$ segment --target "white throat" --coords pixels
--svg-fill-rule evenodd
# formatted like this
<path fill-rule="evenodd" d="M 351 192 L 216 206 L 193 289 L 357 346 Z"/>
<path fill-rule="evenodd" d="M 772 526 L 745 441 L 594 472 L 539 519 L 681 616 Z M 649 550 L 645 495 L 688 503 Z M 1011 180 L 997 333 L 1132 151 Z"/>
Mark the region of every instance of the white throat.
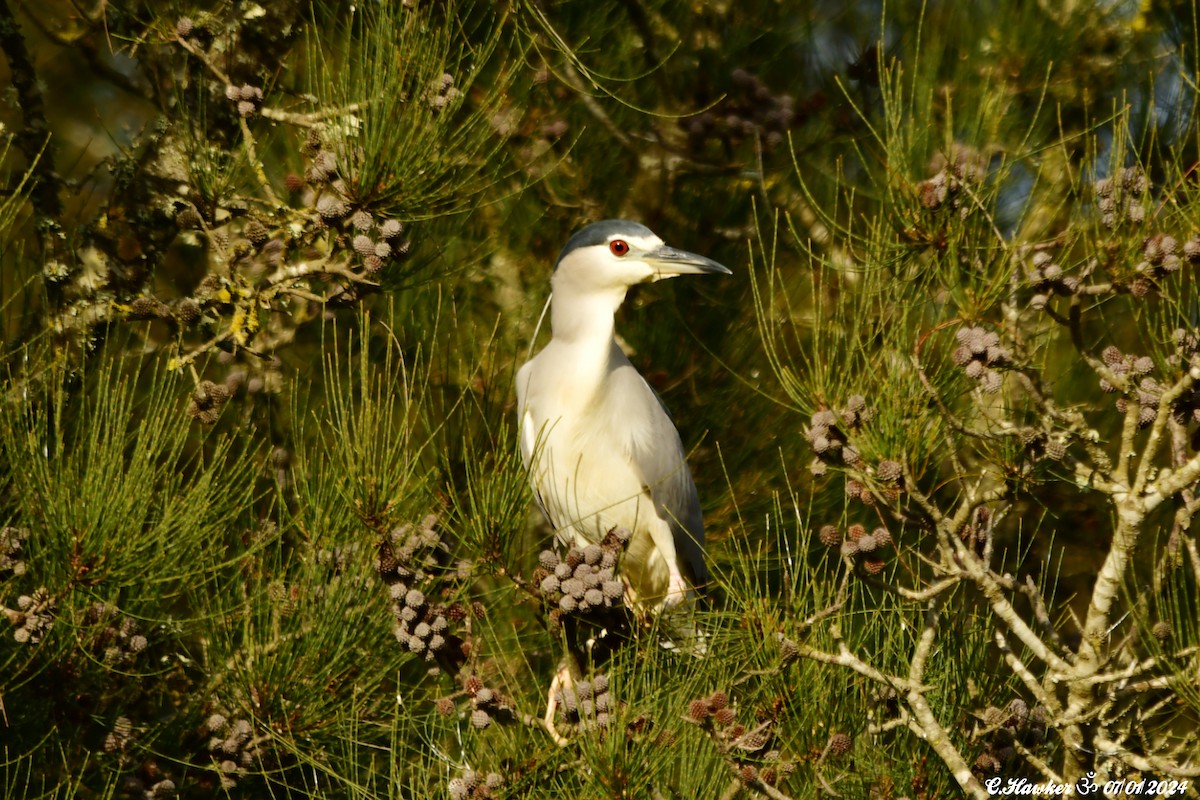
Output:
<path fill-rule="evenodd" d="M 590 289 L 582 292 L 569 278 L 556 274 L 552 280 L 551 321 L 553 341 L 587 346 L 606 347 L 614 340 L 614 314 L 625 298 L 627 288 L 622 286 L 605 289 Z"/>

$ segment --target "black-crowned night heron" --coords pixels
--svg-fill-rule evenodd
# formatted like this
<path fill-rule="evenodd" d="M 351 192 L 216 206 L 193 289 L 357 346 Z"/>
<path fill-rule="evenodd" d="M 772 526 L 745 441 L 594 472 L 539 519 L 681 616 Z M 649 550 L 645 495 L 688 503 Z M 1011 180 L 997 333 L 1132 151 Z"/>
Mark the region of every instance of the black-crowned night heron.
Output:
<path fill-rule="evenodd" d="M 551 281 L 552 341 L 518 371 L 517 388 L 521 451 L 537 500 L 562 544 L 582 547 L 599 542 L 611 528 L 627 528 L 633 533 L 620 566 L 629 602 L 638 611 L 660 611 L 684 604 L 707 579 L 702 512 L 680 437 L 660 399 L 630 362 L 615 339 L 614 315 L 632 285 L 688 274 L 731 273 L 726 267 L 708 258 L 668 247 L 646 226 L 622 220 L 607 220 L 586 226 L 571 237 L 560 254 Z"/>

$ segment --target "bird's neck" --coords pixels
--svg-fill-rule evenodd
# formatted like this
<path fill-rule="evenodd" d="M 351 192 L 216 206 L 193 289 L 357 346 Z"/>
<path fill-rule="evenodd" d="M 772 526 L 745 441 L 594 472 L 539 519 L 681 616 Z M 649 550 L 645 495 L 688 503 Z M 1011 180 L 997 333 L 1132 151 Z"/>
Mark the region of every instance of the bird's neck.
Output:
<path fill-rule="evenodd" d="M 570 287 L 552 280 L 551 322 L 553 339 L 557 342 L 585 347 L 608 348 L 614 339 L 614 317 L 626 294 L 625 286 L 606 291 L 590 291 L 585 294 L 572 291 Z"/>

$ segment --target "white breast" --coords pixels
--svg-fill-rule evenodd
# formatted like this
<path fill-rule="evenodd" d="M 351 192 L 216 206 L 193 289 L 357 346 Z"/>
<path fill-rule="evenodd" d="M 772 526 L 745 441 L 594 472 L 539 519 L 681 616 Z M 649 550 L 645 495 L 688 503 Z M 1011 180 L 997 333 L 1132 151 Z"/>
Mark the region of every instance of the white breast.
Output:
<path fill-rule="evenodd" d="M 563 541 L 597 542 L 613 527 L 620 526 L 636 530 L 639 516 L 648 500 L 643 483 L 630 460 L 629 436 L 637 433 L 621 420 L 620 408 L 594 392 L 594 383 L 581 375 L 560 375 L 557 381 L 538 381 L 535 393 L 523 392 L 520 412 L 522 454 L 544 511 Z M 523 390 L 537 374 L 537 357 L 518 374 L 518 387 Z M 636 415 L 627 409 L 625 422 Z"/>

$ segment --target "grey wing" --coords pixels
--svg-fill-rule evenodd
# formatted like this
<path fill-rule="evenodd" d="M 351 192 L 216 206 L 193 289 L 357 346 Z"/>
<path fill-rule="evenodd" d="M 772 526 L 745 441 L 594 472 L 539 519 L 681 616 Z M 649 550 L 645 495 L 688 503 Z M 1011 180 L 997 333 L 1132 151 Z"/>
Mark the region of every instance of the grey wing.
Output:
<path fill-rule="evenodd" d="M 612 378 L 614 385 L 611 396 L 624 398 L 627 402 L 623 414 L 627 424 L 629 419 L 640 418 L 644 424 L 634 426 L 629 439 L 630 461 L 639 472 L 643 484 L 647 486 L 660 517 L 671 523 L 678 559 L 695 586 L 707 583 L 708 573 L 704 557 L 705 546 L 703 518 L 697 491 L 678 432 L 666 408 L 659 397 L 632 365 L 626 364 L 613 371 Z"/>

